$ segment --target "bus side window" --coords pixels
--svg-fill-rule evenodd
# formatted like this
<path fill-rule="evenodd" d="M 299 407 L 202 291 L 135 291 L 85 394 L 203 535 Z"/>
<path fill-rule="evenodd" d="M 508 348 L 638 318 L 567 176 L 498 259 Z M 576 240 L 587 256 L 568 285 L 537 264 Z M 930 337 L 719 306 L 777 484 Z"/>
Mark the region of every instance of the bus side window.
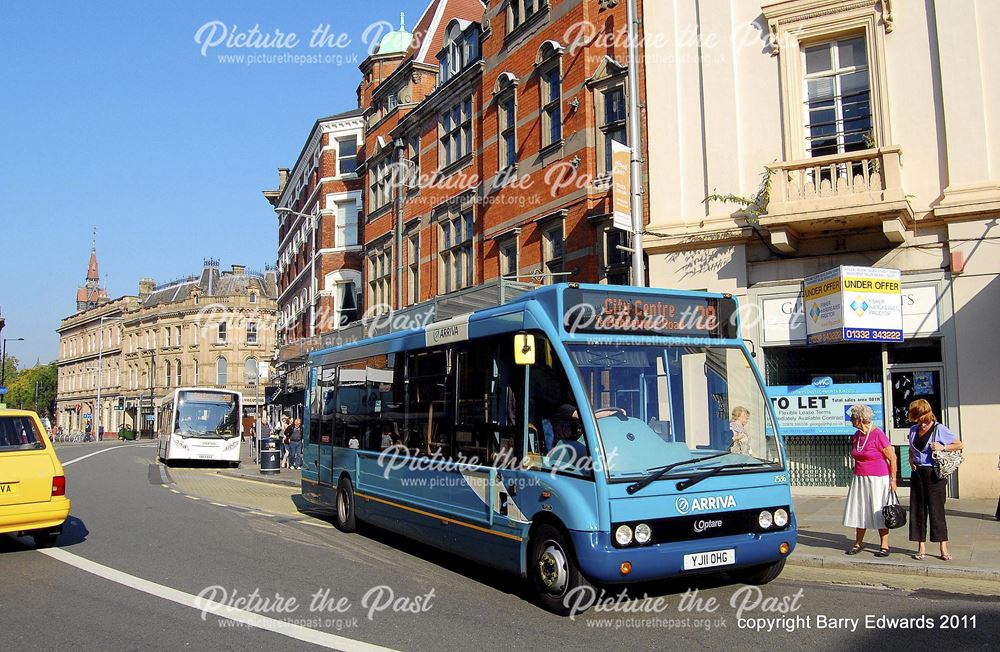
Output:
<path fill-rule="evenodd" d="M 450 455 L 450 436 L 451 424 L 446 422 L 451 411 L 447 406 L 449 378 L 447 359 L 447 352 L 443 349 L 416 351 L 408 355 L 408 392 L 406 416 L 406 446 L 419 455 L 429 455 L 440 449 L 442 454 L 446 456 Z"/>

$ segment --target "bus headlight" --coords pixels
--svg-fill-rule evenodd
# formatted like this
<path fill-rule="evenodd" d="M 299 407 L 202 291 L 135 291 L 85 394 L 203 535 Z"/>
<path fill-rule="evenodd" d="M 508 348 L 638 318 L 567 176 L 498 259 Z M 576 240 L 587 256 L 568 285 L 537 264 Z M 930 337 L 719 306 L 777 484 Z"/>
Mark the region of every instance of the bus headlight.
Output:
<path fill-rule="evenodd" d="M 188 450 L 188 447 L 186 443 L 183 438 L 174 438 L 173 443 L 177 446 L 183 450 Z"/>
<path fill-rule="evenodd" d="M 761 529 L 766 529 L 770 528 L 773 522 L 773 518 L 771 512 L 764 510 L 759 514 L 758 518 L 758 522 Z"/>
<path fill-rule="evenodd" d="M 636 542 L 640 544 L 645 544 L 650 541 L 652 532 L 650 527 L 646 523 L 642 523 L 637 525 L 634 532 Z"/>
<path fill-rule="evenodd" d="M 627 546 L 633 541 L 633 530 L 627 525 L 621 525 L 616 529 L 615 536 L 616 542 L 621 546 Z"/>
<path fill-rule="evenodd" d="M 780 508 L 774 511 L 774 526 L 781 528 L 785 527 L 788 523 L 789 519 L 789 515 L 785 509 Z"/>
<path fill-rule="evenodd" d="M 239 444 L 239 440 L 235 440 L 225 446 L 225 451 L 231 451 L 235 449 Z"/>

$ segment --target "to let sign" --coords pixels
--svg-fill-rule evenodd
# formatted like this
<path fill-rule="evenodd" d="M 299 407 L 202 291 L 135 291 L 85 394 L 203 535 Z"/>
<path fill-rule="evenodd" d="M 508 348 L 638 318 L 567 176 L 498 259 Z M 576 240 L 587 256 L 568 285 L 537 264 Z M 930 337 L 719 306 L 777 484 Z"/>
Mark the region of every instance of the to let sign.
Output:
<path fill-rule="evenodd" d="M 854 341 L 867 342 L 903 342 L 903 327 L 901 275 L 899 270 L 856 266 L 842 266 L 805 279 L 803 295 L 807 340 L 808 344 L 822 344 Z"/>

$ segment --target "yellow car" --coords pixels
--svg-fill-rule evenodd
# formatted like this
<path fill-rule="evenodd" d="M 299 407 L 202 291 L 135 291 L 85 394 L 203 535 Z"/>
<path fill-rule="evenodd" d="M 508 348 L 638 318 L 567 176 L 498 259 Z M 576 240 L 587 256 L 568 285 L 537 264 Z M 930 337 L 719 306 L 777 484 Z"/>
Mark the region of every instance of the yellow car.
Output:
<path fill-rule="evenodd" d="M 53 543 L 62 530 L 62 526 L 69 514 L 70 502 L 66 495 L 66 481 L 63 468 L 36 413 L 29 411 L 0 409 L 0 533 L 30 534 L 38 547 Z"/>

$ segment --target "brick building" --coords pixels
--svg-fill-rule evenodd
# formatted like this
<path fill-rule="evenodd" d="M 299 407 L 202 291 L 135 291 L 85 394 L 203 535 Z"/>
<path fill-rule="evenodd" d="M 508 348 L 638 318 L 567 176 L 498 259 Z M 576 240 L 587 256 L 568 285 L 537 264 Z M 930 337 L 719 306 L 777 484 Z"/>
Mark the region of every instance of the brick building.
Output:
<path fill-rule="evenodd" d="M 631 260 L 616 247 L 629 244 L 631 236 L 611 228 L 610 142 L 627 143 L 627 32 L 625 3 L 602 0 L 431 0 L 410 32 L 404 24 L 383 37 L 374 53 L 362 61 L 357 110 L 318 121 L 292 170 L 281 170 L 279 189 L 265 192 L 279 218 L 279 402 L 295 410 L 305 383 L 305 354 L 338 343 L 346 318 L 369 317 L 433 301 L 435 310 L 444 302 L 467 309 L 504 300 L 532 284 L 562 281 L 629 283 Z M 329 194 L 356 193 L 361 206 L 356 247 L 337 247 L 325 226 L 333 223 Z M 356 174 L 339 174 L 337 138 L 346 133 L 357 134 Z M 333 284 L 350 282 L 358 292 L 357 311 L 339 310 L 348 297 Z"/>
<path fill-rule="evenodd" d="M 362 247 L 359 225 L 362 207 L 361 184 L 357 171 L 360 147 L 363 140 L 363 123 L 361 110 L 353 110 L 316 120 L 292 169 L 279 168 L 279 188 L 263 192 L 274 208 L 278 222 L 277 276 L 278 346 L 310 340 L 358 318 L 360 306 Z M 287 379 L 297 367 L 288 361 L 296 356 L 282 353 L 279 357 L 278 377 Z M 281 400 L 293 399 L 287 391 Z"/>
<path fill-rule="evenodd" d="M 399 32 L 388 36 L 394 48 L 383 48 L 360 65 L 364 77 L 358 92 L 365 114 L 365 309 L 371 312 L 396 309 L 499 279 L 531 281 L 629 282 L 629 260 L 616 248 L 627 236 L 610 228 L 609 141 L 627 142 L 625 3 L 577 1 L 432 0 L 403 50 Z"/>

